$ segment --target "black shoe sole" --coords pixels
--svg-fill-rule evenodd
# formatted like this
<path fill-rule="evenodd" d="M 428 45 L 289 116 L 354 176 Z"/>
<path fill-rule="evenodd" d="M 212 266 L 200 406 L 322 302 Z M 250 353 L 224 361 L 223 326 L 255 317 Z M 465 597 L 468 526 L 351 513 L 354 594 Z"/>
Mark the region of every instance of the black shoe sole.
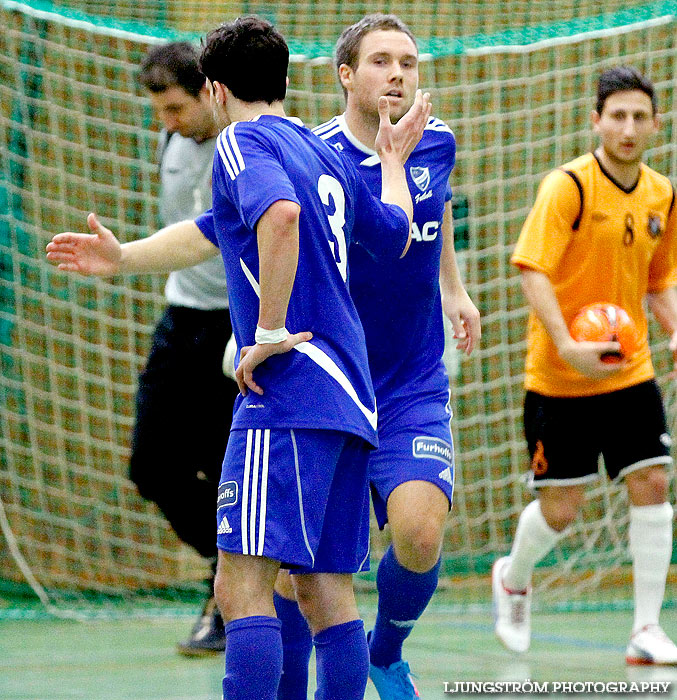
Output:
<path fill-rule="evenodd" d="M 179 643 L 177 646 L 177 650 L 180 655 L 191 658 L 202 657 L 207 657 L 222 656 L 224 653 L 224 649 L 216 649 L 205 647 L 195 647 Z"/>

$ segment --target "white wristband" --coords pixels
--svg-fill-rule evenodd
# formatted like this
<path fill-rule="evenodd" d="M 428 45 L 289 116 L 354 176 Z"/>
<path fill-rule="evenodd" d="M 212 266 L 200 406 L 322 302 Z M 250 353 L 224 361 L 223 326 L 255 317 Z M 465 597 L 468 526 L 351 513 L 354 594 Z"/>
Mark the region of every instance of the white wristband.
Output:
<path fill-rule="evenodd" d="M 285 327 L 272 330 L 264 329 L 257 325 L 255 336 L 255 342 L 258 344 L 276 344 L 284 341 L 289 335 L 289 333 Z"/>

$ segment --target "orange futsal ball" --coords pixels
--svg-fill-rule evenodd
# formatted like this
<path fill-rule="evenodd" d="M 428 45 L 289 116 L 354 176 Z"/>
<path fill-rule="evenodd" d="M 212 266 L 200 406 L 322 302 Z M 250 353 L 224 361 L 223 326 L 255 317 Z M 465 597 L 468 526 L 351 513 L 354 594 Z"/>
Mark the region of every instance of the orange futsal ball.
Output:
<path fill-rule="evenodd" d="M 601 357 L 601 361 L 609 363 L 617 363 L 625 358 L 633 355 L 639 347 L 639 337 L 636 325 L 626 311 L 619 306 L 611 303 L 595 303 L 583 307 L 574 318 L 570 327 L 571 336 L 577 341 L 585 341 L 604 342 L 609 341 L 621 343 L 621 352 L 604 353 Z"/>

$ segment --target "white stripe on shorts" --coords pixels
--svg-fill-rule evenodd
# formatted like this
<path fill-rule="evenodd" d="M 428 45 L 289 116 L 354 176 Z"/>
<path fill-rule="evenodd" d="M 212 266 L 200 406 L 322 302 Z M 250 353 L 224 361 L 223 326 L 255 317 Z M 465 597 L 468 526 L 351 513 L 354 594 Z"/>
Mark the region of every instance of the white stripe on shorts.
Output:
<path fill-rule="evenodd" d="M 270 437 L 270 429 L 264 429 L 264 438 L 262 462 L 261 491 L 258 540 L 257 556 L 262 556 L 264 547 L 266 527 L 267 488 L 268 480 L 269 455 Z"/>
<path fill-rule="evenodd" d="M 252 444 L 253 430 L 249 429 L 247 432 L 246 445 L 245 462 L 242 491 L 241 523 L 242 551 L 244 555 L 249 553 L 248 545 L 247 526 L 249 491 L 249 478 L 251 462 L 251 448 Z"/>
<path fill-rule="evenodd" d="M 305 520 L 305 516 L 303 504 L 302 488 L 298 456 L 298 450 L 294 430 L 290 430 L 290 434 L 293 447 L 297 485 L 299 509 L 302 531 L 306 548 L 310 555 L 311 556 L 312 566 L 314 566 L 314 554 L 310 546 L 307 535 Z"/>
<path fill-rule="evenodd" d="M 248 429 L 247 433 L 242 493 L 241 528 L 242 550 L 243 554 L 250 555 L 262 556 L 264 550 L 266 526 L 270 436 L 270 429 Z M 263 433 L 263 446 L 261 439 Z"/>
<path fill-rule="evenodd" d="M 256 525 L 257 502 L 258 496 L 258 486 L 260 455 L 261 439 L 261 430 L 256 428 L 255 435 L 255 442 L 252 474 L 251 495 L 249 521 L 250 533 L 249 531 L 250 543 L 250 554 L 255 554 L 256 550 L 256 539 L 255 541 Z"/>

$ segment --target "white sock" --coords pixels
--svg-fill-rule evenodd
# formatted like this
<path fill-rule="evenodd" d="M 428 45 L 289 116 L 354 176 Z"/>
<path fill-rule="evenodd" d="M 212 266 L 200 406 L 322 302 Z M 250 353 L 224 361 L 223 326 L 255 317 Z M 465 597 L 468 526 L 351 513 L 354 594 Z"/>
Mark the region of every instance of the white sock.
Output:
<path fill-rule="evenodd" d="M 647 625 L 658 624 L 659 617 L 664 595 L 667 575 L 672 553 L 672 532 L 673 510 L 672 505 L 666 502 L 658 505 L 638 506 L 630 506 L 629 548 L 633 563 L 633 573 L 635 612 L 633 633 Z"/>
<path fill-rule="evenodd" d="M 520 516 L 510 556 L 511 560 L 504 573 L 503 582 L 507 589 L 514 591 L 521 591 L 526 589 L 530 583 L 534 567 L 554 546 L 565 533 L 556 531 L 549 526 L 542 513 L 539 499 L 528 504 Z"/>

